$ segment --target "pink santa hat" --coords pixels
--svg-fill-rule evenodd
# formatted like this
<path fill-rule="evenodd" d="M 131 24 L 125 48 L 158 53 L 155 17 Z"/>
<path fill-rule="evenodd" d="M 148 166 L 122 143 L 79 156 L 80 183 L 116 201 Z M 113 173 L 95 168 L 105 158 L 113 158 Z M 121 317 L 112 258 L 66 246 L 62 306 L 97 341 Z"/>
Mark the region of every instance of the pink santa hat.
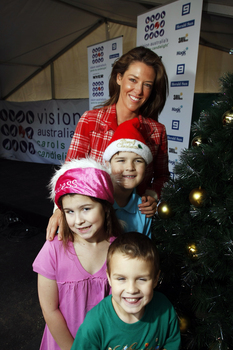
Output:
<path fill-rule="evenodd" d="M 113 192 L 113 185 L 110 177 L 109 170 L 107 169 L 101 164 L 90 158 L 84 158 L 82 159 L 74 159 L 70 161 L 63 164 L 55 173 L 51 180 L 49 185 L 50 189 L 50 196 L 55 202 L 57 206 L 61 209 L 59 198 L 64 195 L 73 193 L 78 194 L 89 196 L 105 200 L 112 204 L 114 203 Z"/>
<path fill-rule="evenodd" d="M 134 118 L 124 122 L 118 126 L 110 142 L 103 155 L 103 160 L 110 161 L 113 156 L 118 152 L 133 152 L 141 156 L 145 161 L 148 164 L 152 162 L 153 158 L 151 151 L 146 144 L 145 140 L 139 131 L 140 123 L 138 118 Z"/>

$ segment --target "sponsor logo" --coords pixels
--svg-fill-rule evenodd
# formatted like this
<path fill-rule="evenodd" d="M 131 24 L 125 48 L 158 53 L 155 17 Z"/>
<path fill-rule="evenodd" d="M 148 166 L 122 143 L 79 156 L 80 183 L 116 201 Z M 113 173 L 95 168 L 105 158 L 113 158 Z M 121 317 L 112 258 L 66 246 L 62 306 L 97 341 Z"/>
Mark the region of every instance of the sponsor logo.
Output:
<path fill-rule="evenodd" d="M 98 80 L 100 81 L 93 81 L 92 84 L 92 97 L 99 97 L 104 96 L 104 81 L 102 80 Z"/>
<path fill-rule="evenodd" d="M 117 49 L 117 43 L 115 42 L 116 43 L 112 43 L 112 49 L 113 51 Z"/>
<path fill-rule="evenodd" d="M 188 47 L 186 47 L 186 49 L 182 51 L 177 51 L 176 55 L 182 56 L 186 56 L 186 53 L 188 49 Z"/>
<path fill-rule="evenodd" d="M 183 96 L 182 98 L 183 94 L 182 92 L 179 94 L 174 94 L 173 96 L 173 100 L 183 100 Z"/>
<path fill-rule="evenodd" d="M 104 62 L 104 47 L 102 46 L 97 46 L 99 47 L 94 47 L 92 50 L 92 64 L 98 64 Z"/>
<path fill-rule="evenodd" d="M 158 12 L 155 14 L 150 15 L 152 16 L 147 16 L 145 19 L 145 26 L 144 30 L 145 30 L 144 40 L 150 40 L 156 38 L 158 38 L 164 36 L 165 32 L 164 28 L 165 26 L 165 20 L 166 12 L 164 11 L 160 12 L 162 13 Z"/>
<path fill-rule="evenodd" d="M 184 4 L 182 7 L 182 16 L 186 15 L 190 13 L 191 5 L 191 3 L 186 3 L 188 4 Z"/>
<path fill-rule="evenodd" d="M 73 115 L 66 112 L 60 113 L 59 108 L 57 108 L 57 113 L 47 111 L 45 107 L 42 112 L 35 113 L 30 110 L 25 111 L 21 110 L 17 111 L 4 109 L 0 110 L 0 120 L 4 121 L 0 129 L 0 134 L 2 147 L 7 151 L 13 150 L 19 154 L 26 154 L 27 153 L 33 155 L 37 153 L 40 157 L 47 158 L 56 159 L 60 161 L 66 159 L 66 152 L 57 153 L 61 150 L 65 150 L 65 143 L 59 138 L 68 138 L 72 139 L 74 132 L 67 127 L 61 127 L 67 125 L 77 125 L 77 119 L 81 118 L 78 112 L 73 113 Z M 43 125 L 44 129 L 34 128 L 33 125 L 35 122 Z M 57 138 L 53 141 L 42 140 L 42 137 Z M 59 150 L 51 153 L 50 149 L 55 149 Z M 37 144 L 42 150 L 36 149 Z M 56 123 L 55 128 L 51 126 Z"/>
<path fill-rule="evenodd" d="M 175 30 L 178 30 L 190 27 L 195 25 L 195 20 L 192 20 L 185 22 L 177 24 L 176 23 Z"/>
<path fill-rule="evenodd" d="M 185 72 L 185 64 L 178 64 L 177 67 L 176 74 L 179 75 L 186 73 Z"/>
<path fill-rule="evenodd" d="M 189 81 L 187 80 L 185 81 L 172 81 L 170 85 L 172 87 L 185 87 L 189 86 Z"/>
<path fill-rule="evenodd" d="M 175 177 L 175 176 L 174 172 L 170 172 L 170 177 L 173 181 Z"/>
<path fill-rule="evenodd" d="M 183 108 L 182 104 L 180 107 L 172 107 L 171 111 L 172 109 L 172 111 L 177 113 L 181 113 L 181 109 Z"/>
<path fill-rule="evenodd" d="M 177 150 L 178 148 L 177 147 L 173 148 L 169 147 L 169 153 L 177 154 Z"/>
<path fill-rule="evenodd" d="M 183 142 L 183 137 L 171 135 L 167 135 L 167 139 L 170 141 L 181 142 Z"/>
<path fill-rule="evenodd" d="M 173 167 L 178 161 L 178 159 L 173 160 L 175 161 L 171 160 L 169 160 L 169 165 L 170 163 Z"/>
<path fill-rule="evenodd" d="M 96 74 L 98 75 L 93 75 L 93 79 L 103 79 L 103 74 Z"/>
<path fill-rule="evenodd" d="M 178 120 L 172 120 L 172 129 L 175 130 L 179 130 L 180 121 Z"/>
<path fill-rule="evenodd" d="M 112 59 L 118 58 L 120 56 L 119 53 L 117 53 L 115 54 L 109 55 L 109 58 Z"/>
<path fill-rule="evenodd" d="M 178 43 L 181 43 L 189 41 L 188 40 L 188 34 L 184 35 L 186 36 L 180 37 L 178 39 Z"/>

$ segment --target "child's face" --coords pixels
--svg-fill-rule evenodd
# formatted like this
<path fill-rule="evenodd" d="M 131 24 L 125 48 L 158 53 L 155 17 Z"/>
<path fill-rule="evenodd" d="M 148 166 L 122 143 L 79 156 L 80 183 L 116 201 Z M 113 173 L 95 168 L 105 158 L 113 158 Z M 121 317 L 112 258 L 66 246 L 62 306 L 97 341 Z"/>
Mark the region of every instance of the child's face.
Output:
<path fill-rule="evenodd" d="M 110 263 L 110 272 L 108 276 L 109 283 L 112 288 L 112 302 L 115 310 L 120 319 L 127 323 L 135 323 L 143 316 L 145 307 L 151 300 L 153 296 L 153 289 L 156 287 L 159 275 L 155 277 L 154 272 L 154 267 L 152 262 L 141 259 L 133 259 L 119 252 L 113 253 Z"/>
<path fill-rule="evenodd" d="M 120 152 L 115 154 L 112 158 L 110 163 L 111 165 L 112 180 L 119 185 L 124 188 L 129 189 L 133 189 L 139 185 L 142 181 L 145 175 L 146 164 L 143 158 L 139 155 L 133 152 Z"/>
<path fill-rule="evenodd" d="M 78 235 L 78 238 L 82 240 L 87 240 L 91 242 L 95 242 L 105 234 L 104 229 L 105 216 L 105 212 L 103 207 L 101 203 L 94 201 L 89 197 L 84 195 L 75 194 L 71 196 L 67 195 L 62 198 L 62 204 L 65 214 L 66 219 L 69 226 L 73 233 Z M 76 238 L 74 234 L 74 240 Z"/>

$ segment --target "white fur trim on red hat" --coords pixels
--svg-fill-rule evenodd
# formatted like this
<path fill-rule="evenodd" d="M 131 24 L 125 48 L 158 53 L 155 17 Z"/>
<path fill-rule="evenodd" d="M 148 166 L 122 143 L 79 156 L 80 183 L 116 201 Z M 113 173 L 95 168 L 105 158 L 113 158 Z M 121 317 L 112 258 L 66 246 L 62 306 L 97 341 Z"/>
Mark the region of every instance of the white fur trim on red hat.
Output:
<path fill-rule="evenodd" d="M 152 162 L 153 158 L 152 154 L 148 146 L 144 143 L 140 141 L 132 139 L 118 139 L 110 144 L 106 149 L 103 155 L 103 159 L 107 161 L 110 161 L 113 156 L 118 152 L 133 152 L 141 156 L 145 161 L 148 164 Z"/>

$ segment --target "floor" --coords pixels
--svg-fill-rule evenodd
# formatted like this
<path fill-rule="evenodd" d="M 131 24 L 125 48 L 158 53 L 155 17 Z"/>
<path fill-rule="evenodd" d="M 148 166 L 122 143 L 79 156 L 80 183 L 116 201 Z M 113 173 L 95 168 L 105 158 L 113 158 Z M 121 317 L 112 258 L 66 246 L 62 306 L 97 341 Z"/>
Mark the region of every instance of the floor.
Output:
<path fill-rule="evenodd" d="M 0 159 L 0 257 L 1 266 L 0 303 L 0 348 L 6 350 L 37 350 L 39 347 L 44 327 L 44 322 L 38 300 L 37 291 L 37 276 L 32 270 L 32 263 L 43 244 L 45 240 L 45 231 L 48 220 L 54 207 L 48 198 L 48 194 L 47 184 L 54 171 L 54 165 L 13 161 L 4 159 Z"/>

